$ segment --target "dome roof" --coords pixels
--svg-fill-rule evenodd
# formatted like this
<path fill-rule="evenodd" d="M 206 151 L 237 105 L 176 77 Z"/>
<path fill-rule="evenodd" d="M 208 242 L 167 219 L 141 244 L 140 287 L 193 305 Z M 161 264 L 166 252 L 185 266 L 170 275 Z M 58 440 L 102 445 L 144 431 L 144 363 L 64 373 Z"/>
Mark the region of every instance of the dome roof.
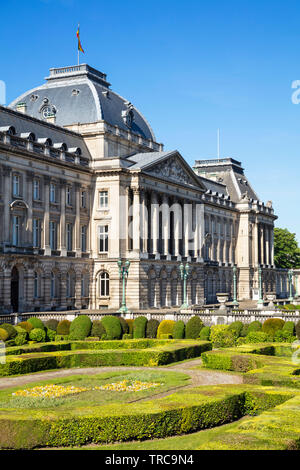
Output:
<path fill-rule="evenodd" d="M 54 114 L 56 119 L 56 125 L 65 126 L 76 124 L 86 124 L 104 120 L 109 124 L 142 136 L 143 138 L 155 141 L 155 136 L 150 126 L 142 115 L 131 103 L 112 91 L 106 79 L 106 75 L 85 64 L 77 66 L 50 69 L 50 76 L 46 78 L 47 82 L 43 85 L 28 91 L 12 102 L 9 107 L 17 110 L 17 105 L 21 103 L 26 105 L 26 114 L 43 120 Z"/>

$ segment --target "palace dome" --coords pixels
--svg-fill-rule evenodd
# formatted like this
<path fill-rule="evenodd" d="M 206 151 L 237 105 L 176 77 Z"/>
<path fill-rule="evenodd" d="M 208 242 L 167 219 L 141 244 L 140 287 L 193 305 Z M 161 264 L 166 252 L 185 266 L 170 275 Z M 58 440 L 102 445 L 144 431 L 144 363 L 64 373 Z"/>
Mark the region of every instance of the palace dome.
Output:
<path fill-rule="evenodd" d="M 8 106 L 18 111 L 21 105 L 26 110 L 26 114 L 46 121 L 50 116 L 55 116 L 55 123 L 60 126 L 69 126 L 75 124 L 87 124 L 102 121 L 139 135 L 145 139 L 155 141 L 155 135 L 144 117 L 131 103 L 111 90 L 105 74 L 85 64 L 75 66 L 50 69 L 50 76 L 46 78 L 45 84 L 28 91 L 20 96 Z"/>

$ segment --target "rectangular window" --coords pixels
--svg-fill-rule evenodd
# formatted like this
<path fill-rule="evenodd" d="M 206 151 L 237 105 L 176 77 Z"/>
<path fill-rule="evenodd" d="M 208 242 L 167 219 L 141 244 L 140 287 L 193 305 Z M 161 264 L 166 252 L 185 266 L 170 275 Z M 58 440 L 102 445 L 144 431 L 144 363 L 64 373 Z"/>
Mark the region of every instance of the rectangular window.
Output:
<path fill-rule="evenodd" d="M 51 274 L 51 286 L 50 293 L 51 299 L 54 299 L 56 296 L 56 287 L 55 276 L 53 272 Z"/>
<path fill-rule="evenodd" d="M 71 187 L 69 186 L 67 186 L 66 191 L 66 204 L 69 206 L 73 205 L 72 204 L 72 194 Z"/>
<path fill-rule="evenodd" d="M 18 216 L 13 216 L 12 236 L 12 242 L 13 246 L 17 246 L 19 245 L 20 233 L 20 217 Z"/>
<path fill-rule="evenodd" d="M 108 252 L 108 227 L 107 225 L 105 226 L 100 226 L 99 229 L 99 251 L 100 253 L 104 253 Z"/>
<path fill-rule="evenodd" d="M 38 275 L 35 271 L 34 276 L 34 297 L 35 299 L 39 298 L 39 280 Z"/>
<path fill-rule="evenodd" d="M 40 181 L 38 179 L 34 179 L 33 184 L 33 199 L 36 200 L 40 200 Z"/>
<path fill-rule="evenodd" d="M 81 250 L 82 252 L 86 252 L 87 246 L 87 228 L 86 226 L 82 226 L 81 229 Z"/>
<path fill-rule="evenodd" d="M 50 246 L 51 250 L 57 250 L 57 223 L 53 221 L 50 221 L 49 227 L 50 231 L 49 235 L 50 241 Z"/>
<path fill-rule="evenodd" d="M 108 208 L 108 191 L 100 191 L 99 194 L 99 207 L 100 209 L 104 209 Z"/>
<path fill-rule="evenodd" d="M 33 220 L 33 229 L 32 227 L 33 233 L 33 247 L 40 247 L 41 245 L 41 222 L 39 219 L 35 218 Z"/>
<path fill-rule="evenodd" d="M 73 225 L 71 223 L 67 223 L 66 230 L 66 236 L 67 238 L 66 243 L 67 247 L 67 251 L 72 251 L 73 245 L 72 241 Z"/>
<path fill-rule="evenodd" d="M 20 176 L 15 174 L 14 176 L 13 174 L 13 196 L 18 197 L 20 196 Z"/>
<path fill-rule="evenodd" d="M 86 208 L 86 191 L 82 191 L 81 194 L 81 208 Z"/>
<path fill-rule="evenodd" d="M 50 201 L 51 203 L 55 203 L 56 201 L 56 185 L 53 183 L 51 183 L 50 186 Z"/>

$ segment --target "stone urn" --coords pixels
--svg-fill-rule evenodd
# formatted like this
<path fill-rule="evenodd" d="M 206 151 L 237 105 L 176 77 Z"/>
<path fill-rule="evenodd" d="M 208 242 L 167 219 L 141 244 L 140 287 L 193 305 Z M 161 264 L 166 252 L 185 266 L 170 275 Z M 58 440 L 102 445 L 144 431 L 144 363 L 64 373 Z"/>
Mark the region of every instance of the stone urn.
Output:
<path fill-rule="evenodd" d="M 275 308 L 274 300 L 275 302 L 277 297 L 275 292 L 270 292 L 272 293 L 267 293 L 266 295 L 266 299 L 269 303 L 268 304 L 268 308 Z"/>
<path fill-rule="evenodd" d="M 225 293 L 216 293 L 217 299 L 220 304 L 219 310 L 226 310 L 226 302 L 228 302 L 229 298 L 229 294 Z"/>

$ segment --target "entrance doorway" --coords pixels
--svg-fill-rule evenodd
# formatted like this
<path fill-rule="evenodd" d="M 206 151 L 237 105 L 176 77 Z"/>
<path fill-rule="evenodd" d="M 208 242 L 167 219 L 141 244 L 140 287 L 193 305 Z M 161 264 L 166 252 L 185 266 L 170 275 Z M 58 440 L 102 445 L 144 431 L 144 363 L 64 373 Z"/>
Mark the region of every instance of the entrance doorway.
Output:
<path fill-rule="evenodd" d="M 18 312 L 19 306 L 19 273 L 18 268 L 14 267 L 11 274 L 11 304 L 13 312 Z"/>

